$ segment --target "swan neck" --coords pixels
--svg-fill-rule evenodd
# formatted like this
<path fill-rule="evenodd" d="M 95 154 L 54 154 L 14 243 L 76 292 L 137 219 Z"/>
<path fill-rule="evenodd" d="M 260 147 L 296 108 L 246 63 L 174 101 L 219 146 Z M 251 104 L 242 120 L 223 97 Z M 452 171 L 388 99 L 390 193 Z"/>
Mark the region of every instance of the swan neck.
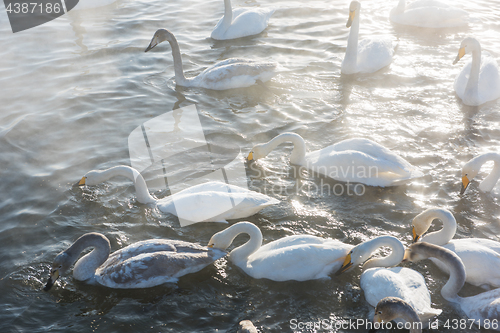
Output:
<path fill-rule="evenodd" d="M 225 29 L 229 28 L 230 24 L 231 25 L 233 17 L 232 8 L 230 0 L 224 0 L 224 4 L 225 8 L 224 10 L 223 25 Z"/>
<path fill-rule="evenodd" d="M 182 63 L 182 59 L 178 42 L 174 35 L 170 33 L 168 40 L 172 50 L 172 53 L 174 64 L 175 77 L 176 83 L 181 85 L 185 83 L 187 81 L 184 75 Z"/>
<path fill-rule="evenodd" d="M 126 166 L 117 166 L 100 172 L 101 181 L 105 181 L 113 177 L 118 176 L 122 176 L 127 178 L 133 182 L 136 190 L 137 201 L 144 204 L 154 203 L 157 201 L 149 193 L 146 183 L 144 179 L 140 173 L 136 169 Z"/>
<path fill-rule="evenodd" d="M 477 93 L 478 95 L 479 83 L 479 78 L 481 62 L 481 48 L 479 44 L 472 50 L 472 60 L 470 73 L 468 82 L 467 83 L 466 90 L 478 98 Z"/>
<path fill-rule="evenodd" d="M 457 225 L 456 220 L 451 212 L 441 209 L 433 209 L 428 211 L 428 215 L 424 217 L 427 218 L 427 224 L 429 227 L 436 218 L 441 221 L 443 225 L 442 229 L 428 234 L 422 237 L 422 241 L 437 245 L 444 245 L 448 243 L 454 236 L 456 232 Z"/>
<path fill-rule="evenodd" d="M 97 233 L 90 233 L 82 236 L 69 248 L 65 252 L 69 257 L 73 264 L 77 259 L 82 251 L 90 247 L 95 248 L 90 252 L 77 261 L 73 270 L 73 274 L 75 279 L 83 281 L 88 279 L 95 275 L 96 269 L 104 263 L 109 256 L 111 247 L 108 239 L 104 235 Z"/>
<path fill-rule="evenodd" d="M 445 285 L 442 287 L 441 292 L 442 296 L 447 300 L 453 302 L 459 302 L 461 298 L 458 293 L 465 283 L 466 275 L 464 265 L 461 259 L 453 252 L 445 248 L 429 248 L 425 250 L 429 257 L 433 257 L 441 261 L 448 267 L 450 274 L 449 278 Z"/>
<path fill-rule="evenodd" d="M 494 165 L 492 170 L 488 176 L 480 183 L 479 187 L 481 191 L 486 192 L 491 191 L 500 178 L 500 154 L 496 153 L 489 153 L 481 155 L 478 159 L 478 163 L 481 167 L 485 163 L 489 161 L 493 161 Z"/>
<path fill-rule="evenodd" d="M 405 11 L 406 1 L 404 0 L 400 0 L 398 3 L 397 8 L 396 6 L 397 13 L 403 13 Z"/>
<path fill-rule="evenodd" d="M 359 13 L 356 13 L 351 25 L 349 34 L 347 42 L 347 46 L 344 61 L 343 66 L 351 68 L 351 71 L 356 71 L 357 67 L 358 44 L 359 26 Z"/>
<path fill-rule="evenodd" d="M 244 233 L 248 234 L 250 238 L 246 243 L 232 250 L 228 256 L 232 261 L 237 262 L 246 262 L 248 257 L 255 252 L 261 247 L 262 243 L 262 234 L 259 228 L 253 224 L 246 222 L 238 223 L 227 229 L 226 230 L 226 237 L 231 238 L 231 243 L 239 234 Z"/>
<path fill-rule="evenodd" d="M 298 165 L 306 165 L 305 153 L 306 155 L 306 148 L 304 140 L 300 135 L 293 133 L 284 133 L 277 136 L 267 143 L 262 146 L 265 151 L 265 155 L 266 155 L 279 145 L 286 142 L 290 142 L 293 144 L 293 148 L 292 152 L 290 156 L 290 163 Z"/>
<path fill-rule="evenodd" d="M 381 236 L 364 243 L 366 247 L 365 252 L 370 255 L 376 250 L 381 247 L 385 246 L 390 248 L 392 252 L 386 257 L 380 258 L 376 258 L 366 261 L 363 267 L 364 270 L 375 267 L 391 267 L 396 265 L 400 263 L 403 259 L 405 250 L 403 244 L 399 240 L 394 237 L 390 236 Z"/>

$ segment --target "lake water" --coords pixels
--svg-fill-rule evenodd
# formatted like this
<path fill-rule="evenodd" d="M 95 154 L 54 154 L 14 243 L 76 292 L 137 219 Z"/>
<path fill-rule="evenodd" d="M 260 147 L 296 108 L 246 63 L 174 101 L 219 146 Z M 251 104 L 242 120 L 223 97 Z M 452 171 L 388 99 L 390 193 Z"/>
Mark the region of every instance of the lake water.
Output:
<path fill-rule="evenodd" d="M 206 245 L 212 235 L 226 226 L 210 222 L 181 228 L 176 218 L 136 202 L 134 188 L 127 179 L 117 178 L 100 185 L 83 189 L 73 186 L 88 171 L 130 163 L 127 137 L 141 124 L 173 110 L 196 104 L 207 140 L 217 143 L 223 161 L 234 158 L 234 149 L 223 150 L 228 141 L 246 155 L 252 147 L 288 130 L 303 135 L 309 151 L 352 137 L 370 138 L 397 153 L 424 172 L 426 176 L 405 186 L 389 188 L 366 187 L 361 195 L 321 190 L 341 184 L 306 172 L 296 176 L 288 161 L 291 145 L 282 145 L 247 170 L 247 179 L 252 189 L 269 194 L 282 202 L 247 219 L 261 227 L 265 243 L 290 235 L 307 234 L 338 239 L 353 245 L 380 235 L 395 235 L 407 246 L 411 241 L 410 223 L 414 216 L 430 206 L 446 207 L 454 213 L 459 226 L 456 237 L 476 237 L 500 240 L 500 206 L 498 185 L 490 195 L 479 192 L 475 180 L 463 197 L 459 196 L 461 166 L 472 157 L 491 151 L 500 152 L 500 99 L 477 107 L 464 106 L 453 91 L 454 79 L 471 55 L 467 55 L 456 65 L 452 65 L 464 36 L 478 37 L 483 49 L 500 59 L 500 1 L 448 1 L 470 12 L 473 21 L 468 28 L 439 30 L 410 28 L 391 24 L 387 16 L 397 1 L 366 0 L 361 11 L 360 36 L 392 38 L 397 47 L 392 65 L 371 75 L 341 76 L 340 68 L 347 42 L 348 1 L 233 0 L 233 7 L 276 7 L 267 30 L 258 36 L 230 41 L 214 41 L 208 36 L 223 12 L 223 0 L 119 1 L 95 10 L 75 10 L 45 25 L 13 34 L 5 13 L 0 20 L 0 106 L 0 162 L 1 170 L 0 195 L 0 327 L 2 332 L 235 332 L 239 320 L 251 319 L 262 332 L 292 332 L 291 323 L 327 321 L 332 323 L 367 318 L 369 307 L 359 286 L 360 267 L 327 281 L 279 282 L 252 279 L 224 258 L 198 273 L 181 278 L 179 282 L 143 290 L 114 290 L 75 281 L 70 275 L 62 277 L 50 292 L 41 292 L 54 257 L 85 232 L 100 232 L 110 238 L 113 251 L 132 243 L 149 238 L 174 238 Z M 236 56 L 280 63 L 280 73 L 265 85 L 223 92 L 175 86 L 171 50 L 166 42 L 147 53 L 143 53 L 157 28 L 167 28 L 177 35 L 187 75 L 195 75 L 215 62 Z M 465 318 L 438 293 L 446 278 L 431 262 L 408 265 L 426 276 L 434 307 L 443 309 L 437 332 L 451 331 L 443 326 L 449 320 Z M 187 179 L 196 178 L 196 158 L 191 163 L 166 165 L 169 171 Z M 462 294 L 473 295 L 481 290 L 467 284 Z M 153 194 L 159 198 L 169 194 L 166 190 L 156 189 Z M 247 236 L 239 236 L 234 244 L 245 243 Z M 357 331 L 349 327 L 333 331 L 346 332 Z M 454 332 L 480 331 L 475 327 Z M 315 332 L 314 328 L 295 331 Z"/>

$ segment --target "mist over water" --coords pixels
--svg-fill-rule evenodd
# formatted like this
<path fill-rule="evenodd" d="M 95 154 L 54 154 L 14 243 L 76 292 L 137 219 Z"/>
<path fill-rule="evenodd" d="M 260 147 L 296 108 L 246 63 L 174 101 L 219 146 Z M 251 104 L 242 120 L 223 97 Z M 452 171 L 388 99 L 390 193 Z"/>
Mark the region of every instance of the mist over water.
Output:
<path fill-rule="evenodd" d="M 182 277 L 178 283 L 142 290 L 114 290 L 75 281 L 70 275 L 62 276 L 50 292 L 42 292 L 53 258 L 85 232 L 100 232 L 109 237 L 113 251 L 138 241 L 153 238 L 172 238 L 206 245 L 213 234 L 227 227 L 218 223 L 203 223 L 181 228 L 177 218 L 136 202 L 134 186 L 125 178 L 114 178 L 98 186 L 82 188 L 74 186 L 87 171 L 131 164 L 127 138 L 140 125 L 172 110 L 196 104 L 206 139 L 214 148 L 218 161 L 234 160 L 236 145 L 245 156 L 252 147 L 288 130 L 302 135 L 309 152 L 346 139 L 359 137 L 371 139 L 395 152 L 426 174 L 408 185 L 386 188 L 364 186 L 362 195 L 347 195 L 357 185 L 337 182 L 289 165 L 290 144 L 280 145 L 265 158 L 245 165 L 249 188 L 282 201 L 247 219 L 261 228 L 265 243 L 290 235 L 305 234 L 332 238 L 354 245 L 380 235 L 394 235 L 406 245 L 411 244 L 411 219 L 431 205 L 451 210 L 458 222 L 457 238 L 474 237 L 500 240 L 499 184 L 489 195 L 478 191 L 478 185 L 493 165 L 487 165 L 460 198 L 461 166 L 471 158 L 485 152 L 500 152 L 500 99 L 474 108 L 463 105 L 453 90 L 453 80 L 470 58 L 470 54 L 452 66 L 463 38 L 475 35 L 484 50 L 500 60 L 500 1 L 446 1 L 469 12 L 473 21 L 468 28 L 435 30 L 392 25 L 387 16 L 398 1 L 362 1 L 360 36 L 391 38 L 397 47 L 392 65 L 373 74 L 347 76 L 339 74 L 349 31 L 346 27 L 349 1 L 232 0 L 233 7 L 275 7 L 269 26 L 262 34 L 232 41 L 214 41 L 208 36 L 223 13 L 223 0 L 143 1 L 120 0 L 97 9 L 75 10 L 45 25 L 13 34 L 6 14 L 0 21 L 0 108 L 0 175 L 0 305 L 0 331 L 5 332 L 194 332 L 235 331 L 239 320 L 251 319 L 262 332 L 292 332 L 291 319 L 299 323 L 366 319 L 370 309 L 359 286 L 360 267 L 327 281 L 279 282 L 253 279 L 224 258 L 198 273 Z M 264 86 L 218 91 L 176 86 L 171 50 L 167 42 L 144 54 L 156 29 L 169 28 L 179 41 L 186 76 L 194 76 L 213 63 L 233 57 L 279 62 L 281 72 Z M 439 292 L 446 278 L 430 261 L 408 265 L 425 275 L 435 308 L 443 309 L 436 332 L 449 332 L 443 325 L 450 320 L 464 318 Z M 175 179 L 193 180 L 201 170 L 193 154 L 187 164 L 171 159 L 163 165 Z M 466 284 L 460 295 L 475 295 L 482 290 Z M 165 189 L 155 189 L 152 194 L 160 199 L 170 193 Z M 233 246 L 245 243 L 248 236 L 238 236 Z M 479 332 L 476 326 L 453 332 Z M 349 327 L 331 331 L 351 332 Z"/>

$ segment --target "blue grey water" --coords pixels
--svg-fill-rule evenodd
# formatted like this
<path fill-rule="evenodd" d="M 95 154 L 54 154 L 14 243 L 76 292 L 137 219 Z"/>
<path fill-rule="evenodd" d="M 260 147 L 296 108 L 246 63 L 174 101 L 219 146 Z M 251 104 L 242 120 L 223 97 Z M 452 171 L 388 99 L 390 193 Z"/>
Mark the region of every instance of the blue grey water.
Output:
<path fill-rule="evenodd" d="M 397 0 L 362 2 L 360 36 L 391 38 L 398 45 L 392 65 L 371 75 L 341 76 L 340 68 L 347 42 L 348 1 L 233 0 L 233 7 L 276 7 L 267 30 L 258 36 L 231 41 L 214 41 L 208 36 L 223 12 L 223 0 L 143 1 L 121 0 L 95 10 L 73 11 L 47 24 L 15 34 L 11 32 L 5 13 L 0 20 L 0 152 L 0 305 L 0 331 L 9 332 L 234 332 L 240 320 L 251 319 L 262 332 L 292 332 L 295 323 L 336 322 L 366 318 L 370 309 L 359 286 L 360 268 L 329 280 L 301 282 L 277 282 L 253 279 L 224 258 L 198 273 L 181 278 L 179 282 L 142 290 L 113 290 L 76 281 L 70 275 L 62 277 L 49 293 L 42 291 L 53 257 L 85 232 L 101 232 L 110 239 L 113 250 L 149 238 L 171 238 L 206 244 L 212 235 L 226 226 L 211 222 L 180 228 L 177 218 L 136 202 L 132 183 L 120 177 L 84 190 L 73 185 L 89 170 L 130 163 L 127 139 L 132 131 L 145 122 L 180 107 L 196 104 L 207 136 L 237 144 L 245 154 L 255 145 L 286 131 L 302 134 L 310 151 L 348 138 L 359 137 L 372 139 L 398 153 L 425 173 L 424 177 L 405 186 L 389 188 L 367 187 L 362 196 L 320 190 L 342 184 L 306 172 L 296 176 L 288 162 L 291 145 L 282 145 L 246 172 L 253 187 L 282 201 L 248 219 L 260 227 L 267 242 L 298 233 L 338 239 L 353 245 L 380 235 L 395 235 L 407 246 L 411 241 L 410 223 L 414 216 L 432 205 L 452 210 L 459 224 L 457 237 L 481 237 L 500 240 L 500 197 L 498 187 L 490 194 L 478 192 L 476 180 L 463 197 L 459 197 L 461 164 L 481 153 L 500 150 L 500 100 L 475 107 L 464 106 L 453 91 L 453 81 L 470 54 L 456 65 L 452 65 L 463 37 L 476 35 L 483 48 L 500 60 L 500 1 L 448 1 L 470 12 L 473 21 L 468 28 L 439 30 L 410 28 L 391 24 L 387 16 Z M 169 28 L 178 38 L 187 75 L 195 75 L 214 62 L 233 57 L 276 61 L 282 71 L 264 87 L 258 85 L 243 89 L 216 91 L 175 86 L 173 75 L 173 64 L 168 43 L 148 53 L 143 52 L 157 28 Z M 434 307 L 443 309 L 436 332 L 447 332 L 446 321 L 465 317 L 439 295 L 446 276 L 429 262 L 409 265 L 426 276 Z M 354 331 L 351 327 L 327 330 L 310 328 L 294 329 L 301 332 Z M 467 284 L 462 294 L 472 295 L 481 291 Z M 182 171 L 187 177 L 196 172 L 185 165 Z M 166 190 L 153 191 L 158 198 L 167 195 Z M 452 331 L 477 332 L 477 327 Z M 234 244 L 242 244 L 247 238 L 240 236 Z"/>

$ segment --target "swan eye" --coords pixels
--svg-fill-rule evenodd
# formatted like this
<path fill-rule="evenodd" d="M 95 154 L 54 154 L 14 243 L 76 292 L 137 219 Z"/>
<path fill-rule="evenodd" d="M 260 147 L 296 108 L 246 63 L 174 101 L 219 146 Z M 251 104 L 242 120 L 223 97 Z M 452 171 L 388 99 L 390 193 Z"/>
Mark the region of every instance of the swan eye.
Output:
<path fill-rule="evenodd" d="M 377 314 L 381 315 L 382 313 L 382 311 L 378 311 Z"/>

